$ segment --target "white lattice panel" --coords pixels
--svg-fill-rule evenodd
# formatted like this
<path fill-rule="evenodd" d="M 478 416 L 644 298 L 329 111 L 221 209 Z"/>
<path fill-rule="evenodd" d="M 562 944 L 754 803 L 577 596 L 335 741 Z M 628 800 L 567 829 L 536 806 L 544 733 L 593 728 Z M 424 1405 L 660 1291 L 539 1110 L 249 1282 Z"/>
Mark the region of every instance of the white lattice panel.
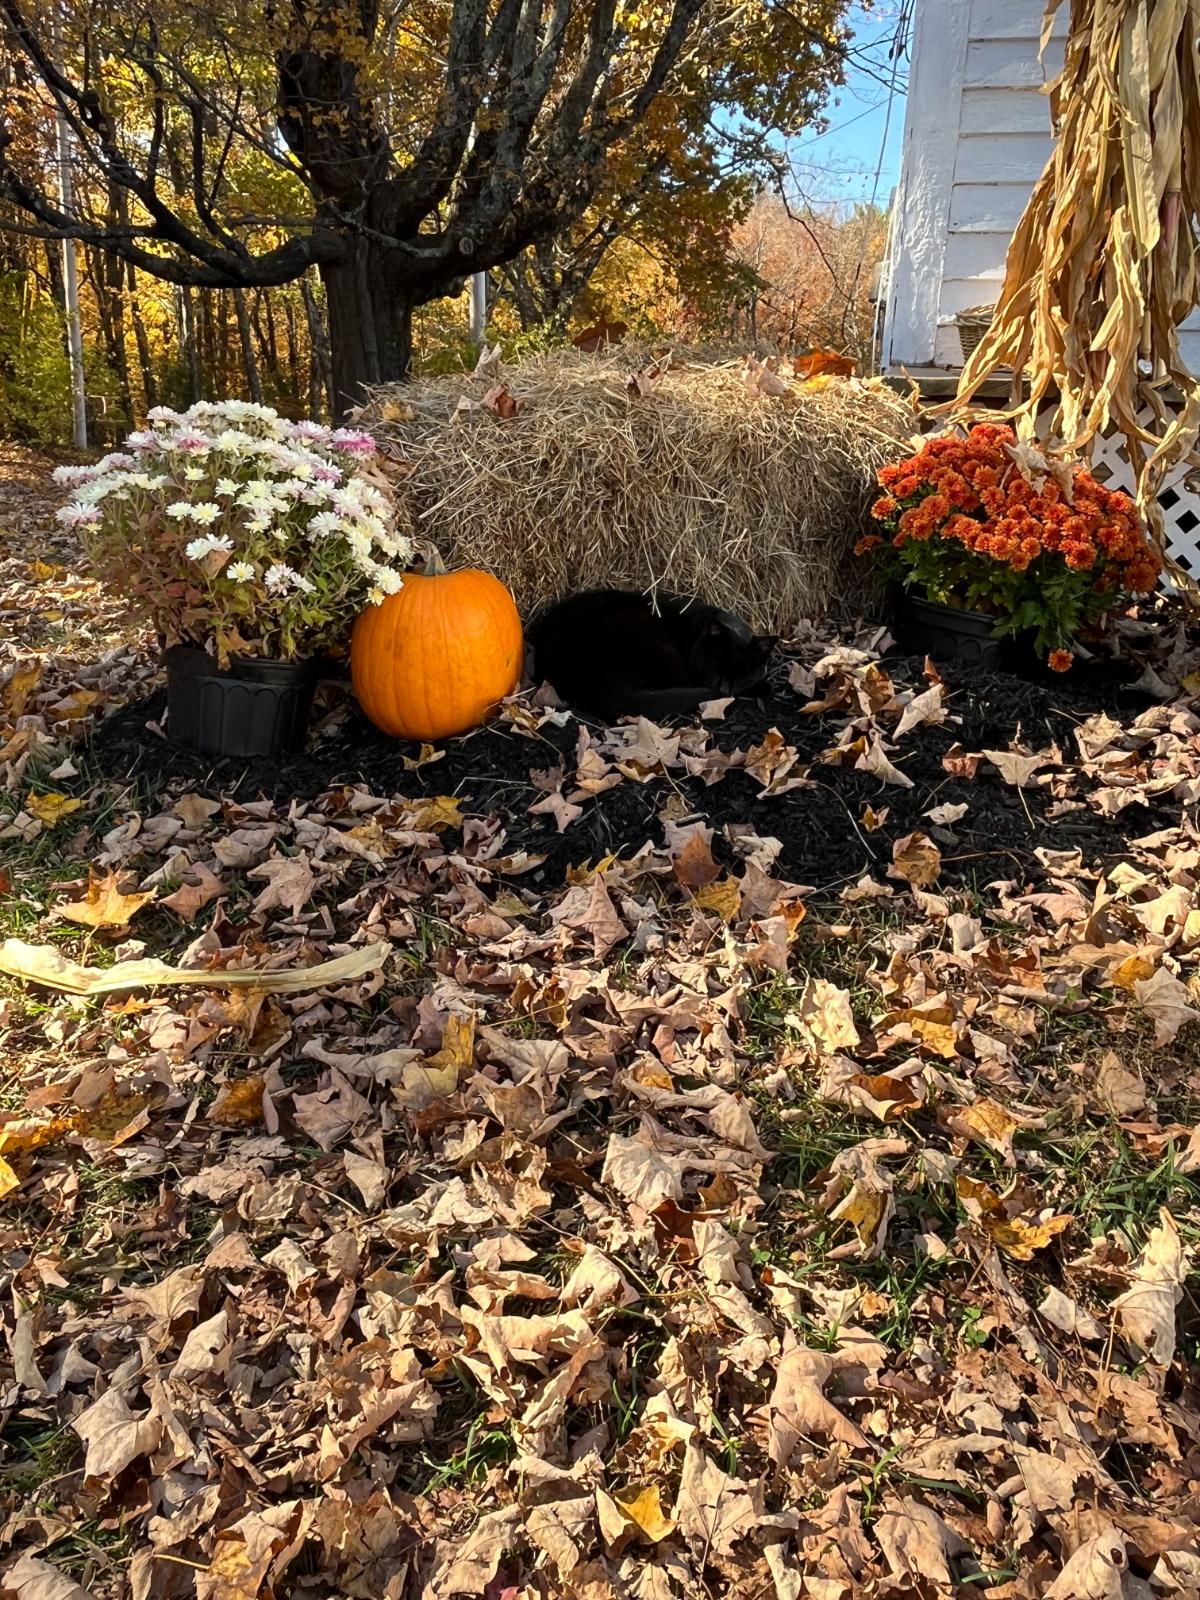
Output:
<path fill-rule="evenodd" d="M 1181 467 L 1168 476 L 1159 500 L 1163 511 L 1167 545 L 1170 554 L 1191 576 L 1200 579 L 1200 496 L 1185 483 L 1186 470 Z M 1133 493 L 1133 474 L 1124 438 L 1118 435 L 1105 437 L 1098 441 L 1093 453 L 1092 470 L 1098 481 Z M 1146 411 L 1139 415 L 1139 421 L 1149 426 L 1152 414 Z"/>

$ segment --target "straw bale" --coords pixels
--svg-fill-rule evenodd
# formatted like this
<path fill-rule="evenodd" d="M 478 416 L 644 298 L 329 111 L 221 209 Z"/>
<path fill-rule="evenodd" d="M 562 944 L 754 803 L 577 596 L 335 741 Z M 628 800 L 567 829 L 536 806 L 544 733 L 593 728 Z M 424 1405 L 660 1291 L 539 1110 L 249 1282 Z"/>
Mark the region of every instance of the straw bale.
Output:
<path fill-rule="evenodd" d="M 760 629 L 785 633 L 798 619 L 861 609 L 864 580 L 850 553 L 865 525 L 876 471 L 914 431 L 913 408 L 880 382 L 825 378 L 804 383 L 747 361 L 696 355 L 656 364 L 649 351 L 624 347 L 592 355 L 560 350 L 502 370 L 493 356 L 474 372 L 376 389 L 358 419 L 376 434 L 407 497 L 418 536 L 432 541 L 451 564 L 490 568 L 509 585 L 526 617 L 564 594 L 592 586 L 615 585 L 693 595 L 736 611 Z"/>

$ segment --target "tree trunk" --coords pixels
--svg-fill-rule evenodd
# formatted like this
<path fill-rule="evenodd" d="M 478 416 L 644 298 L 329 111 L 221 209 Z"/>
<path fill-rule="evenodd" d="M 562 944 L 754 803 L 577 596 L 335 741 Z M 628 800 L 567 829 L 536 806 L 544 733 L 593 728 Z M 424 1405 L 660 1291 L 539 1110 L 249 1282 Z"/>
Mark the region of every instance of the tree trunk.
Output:
<path fill-rule="evenodd" d="M 332 363 L 332 410 L 335 421 L 343 421 L 349 408 L 363 403 L 366 386 L 392 381 L 404 381 L 410 376 L 412 359 L 412 319 L 416 301 L 402 292 L 390 253 L 370 240 L 349 236 L 344 256 L 321 267 L 326 296 Z"/>
<path fill-rule="evenodd" d="M 262 384 L 254 351 L 250 320 L 246 303 L 245 290 L 233 289 L 232 294 L 236 315 L 240 343 L 242 363 L 247 387 L 248 397 L 252 402 L 261 403 L 263 398 Z"/>
<path fill-rule="evenodd" d="M 195 302 L 192 289 L 184 284 L 177 288 L 177 306 L 180 346 L 187 378 L 188 402 L 193 404 L 201 398 L 201 384 L 200 363 L 195 324 Z"/>
<path fill-rule="evenodd" d="M 309 339 L 309 363 L 308 370 L 310 415 L 315 419 L 321 416 L 323 409 L 323 393 L 328 393 L 330 388 L 328 377 L 328 345 L 323 320 L 311 283 L 307 275 L 298 280 L 307 320 Z"/>

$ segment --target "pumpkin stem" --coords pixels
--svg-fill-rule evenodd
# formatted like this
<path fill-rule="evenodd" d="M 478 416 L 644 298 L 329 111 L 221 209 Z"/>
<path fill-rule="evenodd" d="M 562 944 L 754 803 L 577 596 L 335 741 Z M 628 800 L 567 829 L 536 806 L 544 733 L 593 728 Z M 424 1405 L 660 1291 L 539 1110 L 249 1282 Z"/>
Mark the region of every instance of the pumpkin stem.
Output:
<path fill-rule="evenodd" d="M 428 576 L 444 575 L 447 570 L 445 563 L 437 547 L 431 541 L 422 541 L 416 546 L 423 559 L 423 566 L 424 574 Z"/>

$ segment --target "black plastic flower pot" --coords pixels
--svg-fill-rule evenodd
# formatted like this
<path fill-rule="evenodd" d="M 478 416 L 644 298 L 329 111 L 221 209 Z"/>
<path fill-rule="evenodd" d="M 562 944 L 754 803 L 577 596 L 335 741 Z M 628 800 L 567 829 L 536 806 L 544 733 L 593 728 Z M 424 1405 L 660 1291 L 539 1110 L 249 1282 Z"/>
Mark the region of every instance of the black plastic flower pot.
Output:
<path fill-rule="evenodd" d="M 267 659 L 233 658 L 229 670 L 222 670 L 213 656 L 195 646 L 175 645 L 163 652 L 168 688 L 169 733 L 176 742 L 206 754 L 237 757 L 267 757 L 300 750 L 305 743 L 320 666 L 312 661 L 285 662 Z"/>
<path fill-rule="evenodd" d="M 898 644 L 908 653 L 925 655 L 940 665 L 975 666 L 996 669 L 1004 665 L 1007 653 L 1005 640 L 995 636 L 996 617 L 987 614 L 952 607 L 902 591 L 896 602 L 895 631 Z"/>

